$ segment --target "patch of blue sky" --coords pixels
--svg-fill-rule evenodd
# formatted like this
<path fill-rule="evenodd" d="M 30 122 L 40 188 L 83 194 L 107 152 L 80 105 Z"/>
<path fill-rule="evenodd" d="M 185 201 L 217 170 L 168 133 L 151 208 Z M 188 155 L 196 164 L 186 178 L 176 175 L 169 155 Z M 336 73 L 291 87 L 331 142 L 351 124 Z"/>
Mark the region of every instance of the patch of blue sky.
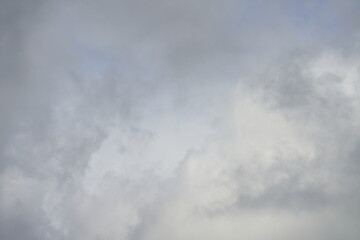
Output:
<path fill-rule="evenodd" d="M 316 30 L 319 34 L 334 35 L 343 34 L 346 30 L 346 26 L 349 22 L 347 17 L 346 11 L 356 11 L 360 10 L 360 0 L 358 5 L 355 4 L 357 10 L 353 9 L 346 9 L 346 1 L 343 3 L 334 1 L 324 0 L 309 0 L 305 1 L 295 0 L 286 1 L 286 9 L 296 28 L 310 30 Z"/>
<path fill-rule="evenodd" d="M 292 20 L 295 27 L 304 28 L 306 28 L 317 24 L 322 21 L 321 20 L 323 13 L 324 15 L 324 9 L 326 12 L 326 1 L 324 0 L 304 1 L 296 0 L 292 0 L 287 2 L 286 3 L 285 8 L 288 12 L 289 16 Z"/>
<path fill-rule="evenodd" d="M 114 63 L 114 61 L 111 55 L 106 51 L 104 49 L 92 48 L 83 47 L 80 51 L 80 64 L 79 69 L 82 75 L 87 77 L 96 78 L 103 76 L 107 72 L 109 71 Z"/>

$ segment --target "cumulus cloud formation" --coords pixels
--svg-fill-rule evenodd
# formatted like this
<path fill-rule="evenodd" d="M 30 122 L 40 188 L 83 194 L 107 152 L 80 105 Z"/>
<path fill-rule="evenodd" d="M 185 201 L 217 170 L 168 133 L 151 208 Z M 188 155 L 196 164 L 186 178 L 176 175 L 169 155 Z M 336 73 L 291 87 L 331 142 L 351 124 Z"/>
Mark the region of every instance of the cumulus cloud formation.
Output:
<path fill-rule="evenodd" d="M 242 239 L 262 240 L 269 239 L 310 239 L 317 240 L 358 239 L 360 235 L 360 81 L 360 1 L 312 0 L 300 1 L 200 0 L 140 1 L 122 0 L 86 1 L 0 0 L 0 239 L 8 240 L 33 239 L 77 240 Z"/>

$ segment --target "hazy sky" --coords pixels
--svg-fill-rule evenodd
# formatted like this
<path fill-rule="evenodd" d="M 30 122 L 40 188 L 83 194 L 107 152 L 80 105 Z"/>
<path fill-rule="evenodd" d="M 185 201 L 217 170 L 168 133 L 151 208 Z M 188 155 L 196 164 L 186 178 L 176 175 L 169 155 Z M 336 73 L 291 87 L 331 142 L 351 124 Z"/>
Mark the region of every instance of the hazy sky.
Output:
<path fill-rule="evenodd" d="M 217 0 L 0 0 L 0 240 L 181 240 L 356 240 L 360 237 L 360 1 L 356 0 Z"/>

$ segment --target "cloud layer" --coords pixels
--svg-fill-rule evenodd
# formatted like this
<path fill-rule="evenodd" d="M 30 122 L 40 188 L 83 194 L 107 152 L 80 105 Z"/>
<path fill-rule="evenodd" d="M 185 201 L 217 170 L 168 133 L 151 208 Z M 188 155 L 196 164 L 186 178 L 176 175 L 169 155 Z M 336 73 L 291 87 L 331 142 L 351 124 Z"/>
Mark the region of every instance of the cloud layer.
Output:
<path fill-rule="evenodd" d="M 0 239 L 137 240 L 182 239 L 281 239 L 355 239 L 359 238 L 360 202 L 360 44 L 360 4 L 356 1 L 224 1 L 161 1 L 114 1 L 41 1 L 1 0 L 0 8 Z"/>

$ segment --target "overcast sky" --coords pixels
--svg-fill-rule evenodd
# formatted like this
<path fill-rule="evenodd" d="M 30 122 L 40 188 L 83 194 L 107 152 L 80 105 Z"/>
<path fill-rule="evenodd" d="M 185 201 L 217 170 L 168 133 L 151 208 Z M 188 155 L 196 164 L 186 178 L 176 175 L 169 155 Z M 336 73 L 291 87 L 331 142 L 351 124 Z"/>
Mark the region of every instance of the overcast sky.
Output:
<path fill-rule="evenodd" d="M 0 240 L 270 240 L 356 240 L 360 237 L 360 1 L 356 0 L 217 0 L 0 0 Z"/>

